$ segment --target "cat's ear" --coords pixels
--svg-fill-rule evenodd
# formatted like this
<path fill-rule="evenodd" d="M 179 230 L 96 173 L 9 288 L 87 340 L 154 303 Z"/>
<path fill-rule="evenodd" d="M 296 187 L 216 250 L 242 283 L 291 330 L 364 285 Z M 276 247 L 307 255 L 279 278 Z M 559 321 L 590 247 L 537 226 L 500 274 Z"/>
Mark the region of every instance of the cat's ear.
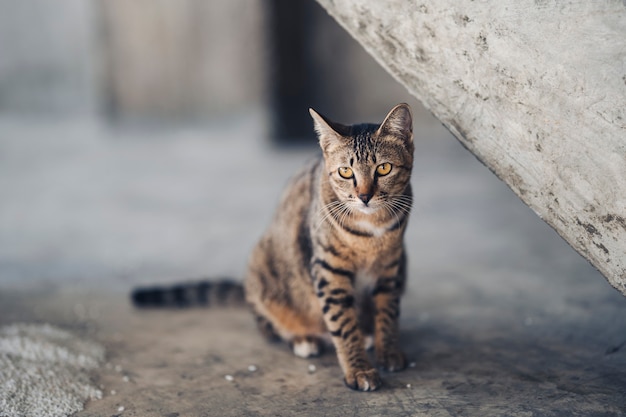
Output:
<path fill-rule="evenodd" d="M 318 136 L 321 148 L 326 152 L 330 145 L 341 142 L 344 137 L 349 135 L 350 131 L 349 127 L 332 121 L 321 115 L 311 108 L 309 108 L 309 112 L 314 122 L 314 128 Z"/>
<path fill-rule="evenodd" d="M 413 135 L 412 134 L 412 117 L 409 105 L 405 103 L 402 103 L 395 106 L 388 114 L 378 129 L 379 133 L 396 135 L 402 138 L 408 142 L 412 142 Z"/>

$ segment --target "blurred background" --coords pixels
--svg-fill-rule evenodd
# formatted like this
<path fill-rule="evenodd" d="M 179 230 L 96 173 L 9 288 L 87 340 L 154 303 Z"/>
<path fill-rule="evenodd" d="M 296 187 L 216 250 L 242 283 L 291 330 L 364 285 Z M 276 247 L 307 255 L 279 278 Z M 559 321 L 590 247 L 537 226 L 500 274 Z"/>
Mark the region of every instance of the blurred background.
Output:
<path fill-rule="evenodd" d="M 311 107 L 339 122 L 379 122 L 398 102 L 409 102 L 413 109 L 417 150 L 413 182 L 416 193 L 415 208 L 407 236 L 414 280 L 442 290 L 480 285 L 482 291 L 531 290 L 533 280 L 516 280 L 513 275 L 557 268 L 564 279 L 597 274 L 468 152 L 313 1 L 181 0 L 0 0 L 0 283 L 5 288 L 103 287 L 125 291 L 136 283 L 167 282 L 204 277 L 243 276 L 248 254 L 270 220 L 280 192 L 290 175 L 318 152 L 307 107 Z M 485 276 L 501 280 L 503 275 L 511 278 L 499 290 Z M 540 273 L 537 285 L 546 285 Z"/>
<path fill-rule="evenodd" d="M 180 369 L 180 348 L 163 350 L 172 376 L 172 396 L 152 386 L 156 356 L 145 353 L 163 349 L 163 339 L 145 335 L 168 333 L 172 342 L 182 334 L 173 329 L 203 326 L 192 344 L 209 337 L 237 347 L 224 362 L 230 366 L 252 350 L 261 369 L 278 359 L 258 345 L 256 333 L 245 341 L 239 335 L 243 321 L 204 319 L 129 313 L 127 299 L 131 287 L 142 284 L 171 283 L 200 278 L 243 277 L 249 252 L 267 226 L 285 182 L 305 161 L 319 154 L 307 108 L 312 107 L 340 123 L 379 122 L 396 103 L 408 102 L 413 108 L 416 151 L 413 175 L 414 205 L 406 236 L 409 265 L 407 291 L 401 315 L 404 343 L 418 367 L 398 377 L 418 378 L 413 391 L 397 384 L 413 406 L 432 410 L 434 397 L 451 414 L 495 404 L 486 415 L 504 415 L 510 410 L 562 416 L 562 407 L 585 411 L 624 409 L 623 354 L 626 304 L 622 295 L 468 152 L 312 0 L 0 0 L 0 323 L 33 321 L 95 326 L 115 359 L 128 364 L 132 377 L 148 374 L 149 386 L 128 384 L 117 393 L 138 393 L 154 410 L 155 398 L 180 406 L 179 381 L 187 378 L 181 369 L 199 368 L 195 357 Z M 298 407 L 320 404 L 303 394 L 294 397 Z M 102 400 L 103 404 L 140 404 L 136 395 L 115 403 Z M 209 373 L 209 380 L 223 381 L 223 376 Z M 346 405 L 343 397 L 329 407 Z M 490 397 L 488 402 L 475 395 L 480 392 Z"/>
<path fill-rule="evenodd" d="M 20 1 L 0 0 L 0 283 L 11 286 L 37 286 L 73 282 L 92 284 L 167 280 L 219 274 L 242 276 L 249 250 L 265 227 L 286 178 L 318 151 L 307 107 L 311 107 L 343 123 L 370 121 L 379 123 L 392 106 L 405 100 L 413 106 L 417 125 L 428 125 L 447 134 L 434 119 L 313 1 L 179 0 L 28 0 Z"/>
<path fill-rule="evenodd" d="M 196 0 L 132 0 L 68 0 L 61 3 L 44 0 L 28 0 L 17 2 L 2 0 L 0 4 L 0 110 L 4 113 L 16 113 L 44 117 L 83 116 L 100 118 L 107 123 L 157 123 L 163 125 L 212 122 L 232 118 L 242 113 L 261 112 L 268 121 L 273 140 L 312 138 L 307 107 L 314 107 L 341 120 L 378 119 L 395 101 L 410 99 L 405 90 L 388 75 L 314 1 L 267 0 L 254 2 L 242 0 L 218 0 L 207 2 Z"/>

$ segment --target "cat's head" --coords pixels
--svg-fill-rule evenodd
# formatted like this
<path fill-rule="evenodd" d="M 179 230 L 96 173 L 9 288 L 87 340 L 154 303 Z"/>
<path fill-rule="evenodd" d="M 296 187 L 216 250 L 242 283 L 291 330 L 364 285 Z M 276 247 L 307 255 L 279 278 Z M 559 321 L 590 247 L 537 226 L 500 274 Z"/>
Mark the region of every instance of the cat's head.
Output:
<path fill-rule="evenodd" d="M 310 109 L 324 158 L 326 171 L 330 184 L 338 198 L 351 208 L 367 215 L 389 206 L 389 201 L 396 199 L 405 194 L 410 181 L 414 150 L 412 130 L 412 117 L 409 105 L 402 102 L 393 108 L 380 125 L 374 124 L 344 125 L 334 122 Z"/>

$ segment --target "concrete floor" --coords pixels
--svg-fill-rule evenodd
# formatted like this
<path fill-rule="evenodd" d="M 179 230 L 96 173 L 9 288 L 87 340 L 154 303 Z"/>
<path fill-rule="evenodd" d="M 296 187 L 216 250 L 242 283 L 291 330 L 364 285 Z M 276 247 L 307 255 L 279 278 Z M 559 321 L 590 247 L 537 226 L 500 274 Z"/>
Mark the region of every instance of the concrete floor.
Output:
<path fill-rule="evenodd" d="M 92 120 L 40 121 L 0 118 L 0 322 L 50 322 L 103 343 L 107 350 L 108 364 L 93 376 L 104 389 L 104 399 L 89 402 L 77 416 L 328 416 L 618 416 L 626 414 L 626 299 L 439 126 L 429 121 L 416 124 L 415 208 L 407 234 L 410 264 L 409 287 L 402 308 L 402 344 L 414 366 L 401 373 L 383 375 L 385 386 L 375 393 L 354 393 L 343 386 L 339 367 L 332 353 L 313 361 L 294 358 L 285 346 L 267 344 L 256 331 L 252 320 L 245 310 L 134 311 L 128 304 L 127 293 L 134 285 L 205 276 L 242 276 L 248 252 L 267 223 L 282 185 L 295 169 L 315 153 L 315 149 L 275 150 L 262 141 L 263 118 L 255 114 L 219 126 L 166 130 L 112 129 Z"/>

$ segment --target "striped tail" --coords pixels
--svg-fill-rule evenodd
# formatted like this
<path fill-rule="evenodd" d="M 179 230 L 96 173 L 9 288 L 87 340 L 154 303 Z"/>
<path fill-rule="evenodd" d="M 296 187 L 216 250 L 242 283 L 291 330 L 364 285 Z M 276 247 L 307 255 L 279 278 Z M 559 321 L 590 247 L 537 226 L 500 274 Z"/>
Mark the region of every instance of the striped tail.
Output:
<path fill-rule="evenodd" d="M 200 281 L 178 284 L 170 286 L 158 286 L 140 287 L 133 290 L 131 296 L 131 300 L 134 306 L 138 308 L 177 308 L 206 307 L 216 305 L 222 306 L 239 305 L 244 305 L 244 290 L 242 284 L 231 280 L 226 280 L 212 281 L 204 280 Z"/>

